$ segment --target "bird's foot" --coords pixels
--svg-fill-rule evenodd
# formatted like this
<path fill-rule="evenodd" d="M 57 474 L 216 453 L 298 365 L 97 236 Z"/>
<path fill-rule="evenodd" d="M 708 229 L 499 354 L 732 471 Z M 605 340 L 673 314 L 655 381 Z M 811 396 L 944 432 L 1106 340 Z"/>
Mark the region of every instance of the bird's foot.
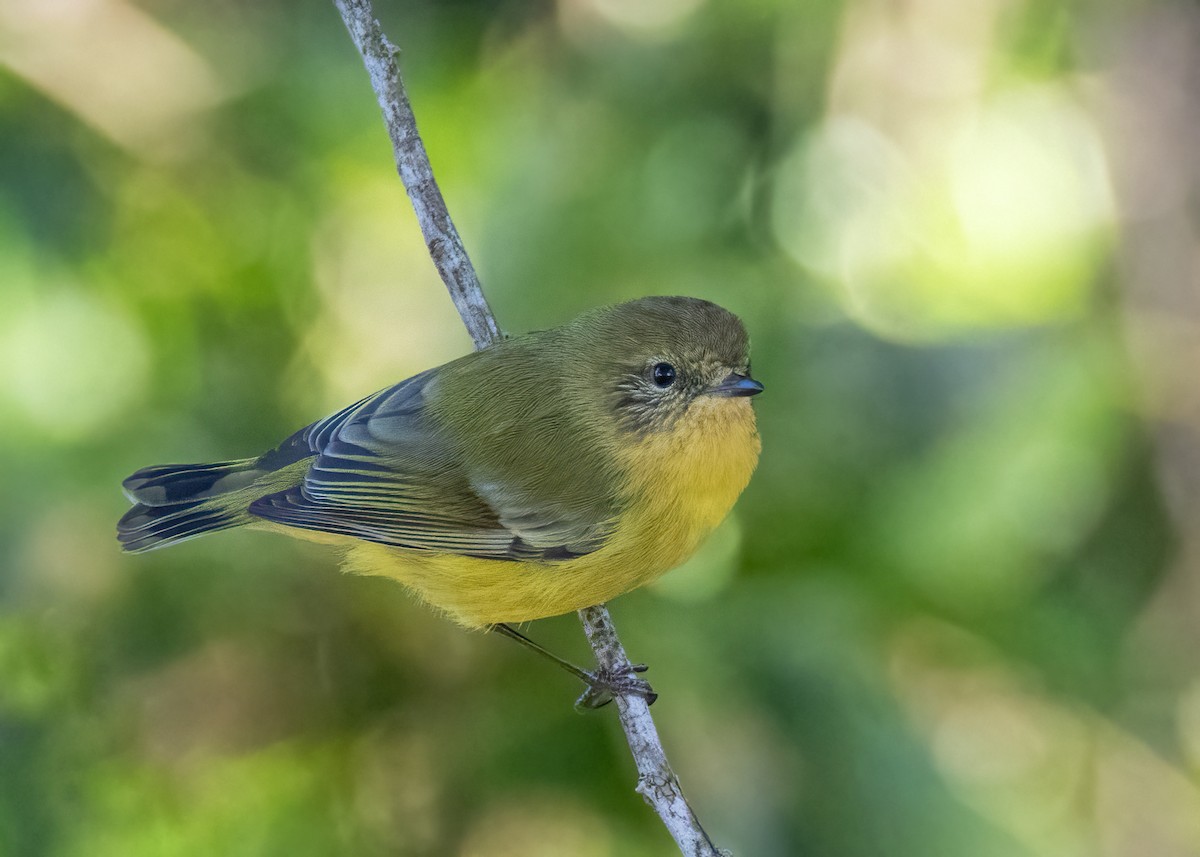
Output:
<path fill-rule="evenodd" d="M 615 694 L 640 696 L 646 700 L 648 705 L 652 705 L 658 696 L 647 681 L 635 675 L 647 671 L 648 667 L 644 664 L 627 664 L 623 668 L 612 670 L 602 668 L 586 673 L 587 678 L 582 679 L 589 685 L 575 702 L 576 710 L 581 711 L 597 709 L 611 702 Z"/>

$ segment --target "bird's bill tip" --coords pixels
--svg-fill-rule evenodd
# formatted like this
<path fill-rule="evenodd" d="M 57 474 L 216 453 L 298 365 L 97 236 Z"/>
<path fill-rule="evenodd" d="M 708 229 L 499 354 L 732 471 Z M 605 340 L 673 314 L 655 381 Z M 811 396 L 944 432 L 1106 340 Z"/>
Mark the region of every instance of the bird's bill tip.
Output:
<path fill-rule="evenodd" d="M 723 379 L 716 385 L 709 389 L 710 394 L 723 397 L 746 397 L 756 395 L 764 390 L 764 386 L 759 382 L 748 375 L 732 372 Z"/>

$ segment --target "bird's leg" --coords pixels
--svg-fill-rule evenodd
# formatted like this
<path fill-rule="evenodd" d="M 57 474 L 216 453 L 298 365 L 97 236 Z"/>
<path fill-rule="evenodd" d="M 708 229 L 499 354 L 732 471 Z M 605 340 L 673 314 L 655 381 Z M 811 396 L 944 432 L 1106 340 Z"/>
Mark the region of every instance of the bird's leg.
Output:
<path fill-rule="evenodd" d="M 642 696 L 650 706 L 659 698 L 649 683 L 635 674 L 647 671 L 648 666 L 644 664 L 626 664 L 624 670 L 612 670 L 601 668 L 589 673 L 590 679 L 585 690 L 577 699 L 574 705 L 576 709 L 581 711 L 599 708 L 611 702 L 615 694 Z"/>
<path fill-rule="evenodd" d="M 556 655 L 507 624 L 500 623 L 491 626 L 491 630 L 508 637 L 552 661 L 587 685 L 587 690 L 576 700 L 575 707 L 580 710 L 598 708 L 612 701 L 614 693 L 634 694 L 645 698 L 650 705 L 658 698 L 647 681 L 636 676 L 649 668 L 643 664 L 628 664 L 626 671 L 614 671 L 599 669 L 592 671 L 585 670 Z"/>

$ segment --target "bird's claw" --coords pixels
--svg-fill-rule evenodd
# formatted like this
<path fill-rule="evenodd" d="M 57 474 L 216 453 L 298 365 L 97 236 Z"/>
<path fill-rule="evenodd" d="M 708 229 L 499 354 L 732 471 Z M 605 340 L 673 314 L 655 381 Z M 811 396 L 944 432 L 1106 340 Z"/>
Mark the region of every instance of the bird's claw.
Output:
<path fill-rule="evenodd" d="M 623 669 L 611 670 L 602 668 L 588 673 L 587 688 L 575 702 L 576 710 L 581 711 L 597 709 L 611 702 L 615 694 L 640 696 L 646 700 L 648 705 L 652 705 L 658 696 L 647 681 L 636 676 L 636 674 L 647 672 L 648 666 L 644 664 L 626 664 Z"/>

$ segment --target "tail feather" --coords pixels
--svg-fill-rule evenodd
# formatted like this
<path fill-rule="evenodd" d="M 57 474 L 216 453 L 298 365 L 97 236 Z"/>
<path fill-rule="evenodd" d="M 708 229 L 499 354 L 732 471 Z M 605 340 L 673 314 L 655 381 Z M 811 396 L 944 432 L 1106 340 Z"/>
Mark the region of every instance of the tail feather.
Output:
<path fill-rule="evenodd" d="M 122 487 L 130 500 L 149 506 L 166 506 L 184 501 L 211 497 L 248 487 L 263 473 L 257 467 L 259 459 L 244 459 L 210 464 L 160 465 L 143 468 L 124 480 Z"/>
<path fill-rule="evenodd" d="M 276 448 L 256 458 L 202 464 L 160 465 L 143 468 L 124 480 L 122 487 L 134 506 L 118 522 L 117 535 L 124 550 L 133 553 L 143 552 L 173 544 L 207 533 L 242 525 L 257 519 L 249 511 L 249 505 L 260 497 L 298 485 L 317 451 L 309 437 L 313 429 L 323 430 L 329 422 L 353 411 L 353 407 L 295 433 Z"/>
<path fill-rule="evenodd" d="M 259 492 L 251 491 L 257 481 L 270 473 L 257 468 L 258 458 L 209 464 L 152 466 L 138 471 L 123 482 L 124 493 L 136 503 L 120 520 L 117 527 L 118 540 L 126 552 L 139 553 L 181 542 L 207 533 L 235 527 L 253 520 L 246 508 Z"/>
<path fill-rule="evenodd" d="M 213 508 L 212 504 L 200 501 L 166 506 L 156 506 L 136 505 L 125 514 L 118 524 L 118 539 L 125 552 L 139 553 L 178 543 L 204 534 L 234 527 L 252 520 L 251 516 L 243 510 Z"/>

